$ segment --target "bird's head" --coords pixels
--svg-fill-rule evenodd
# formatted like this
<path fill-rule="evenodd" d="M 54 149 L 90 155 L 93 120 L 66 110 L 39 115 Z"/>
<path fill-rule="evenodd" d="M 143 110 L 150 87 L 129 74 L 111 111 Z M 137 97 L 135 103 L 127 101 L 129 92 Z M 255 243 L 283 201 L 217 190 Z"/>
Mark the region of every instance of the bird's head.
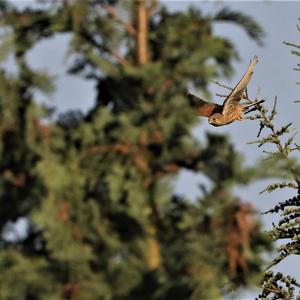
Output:
<path fill-rule="evenodd" d="M 212 114 L 208 119 L 209 124 L 213 125 L 214 126 L 220 126 L 224 125 L 222 121 L 222 114 L 220 113 L 214 113 L 216 114 Z"/>

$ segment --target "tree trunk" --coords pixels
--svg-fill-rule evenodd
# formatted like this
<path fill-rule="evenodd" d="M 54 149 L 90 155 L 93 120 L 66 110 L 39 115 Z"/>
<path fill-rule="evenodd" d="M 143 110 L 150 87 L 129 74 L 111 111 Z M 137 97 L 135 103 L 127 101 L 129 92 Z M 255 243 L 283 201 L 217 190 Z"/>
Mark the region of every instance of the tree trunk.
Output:
<path fill-rule="evenodd" d="M 147 63 L 149 58 L 148 57 L 148 16 L 146 4 L 146 0 L 137 0 L 136 3 L 136 8 L 137 18 L 136 16 L 137 24 L 137 61 L 139 65 L 142 65 Z"/>

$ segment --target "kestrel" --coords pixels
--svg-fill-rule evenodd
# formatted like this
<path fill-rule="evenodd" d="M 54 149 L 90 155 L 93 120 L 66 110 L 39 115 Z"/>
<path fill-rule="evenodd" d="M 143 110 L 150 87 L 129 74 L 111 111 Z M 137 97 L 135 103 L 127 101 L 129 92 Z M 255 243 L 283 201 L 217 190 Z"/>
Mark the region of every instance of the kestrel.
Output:
<path fill-rule="evenodd" d="M 208 121 L 210 125 L 217 126 L 223 126 L 231 123 L 237 120 L 243 120 L 243 113 L 250 107 L 256 104 L 263 102 L 263 100 L 251 103 L 252 104 L 239 104 L 240 100 L 244 98 L 244 92 L 249 82 L 254 71 L 254 69 L 258 61 L 258 57 L 254 55 L 254 57 L 250 62 L 250 64 L 246 72 L 239 82 L 225 99 L 222 105 L 207 102 L 191 94 L 187 94 L 192 102 L 198 108 L 197 115 L 208 117 Z"/>

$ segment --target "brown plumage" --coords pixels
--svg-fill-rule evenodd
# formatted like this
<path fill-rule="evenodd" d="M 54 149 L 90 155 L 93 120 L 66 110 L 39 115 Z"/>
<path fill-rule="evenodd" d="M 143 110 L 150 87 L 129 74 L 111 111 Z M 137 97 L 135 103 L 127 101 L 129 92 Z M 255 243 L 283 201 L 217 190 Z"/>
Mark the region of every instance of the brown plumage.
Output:
<path fill-rule="evenodd" d="M 197 107 L 197 115 L 208 117 L 208 121 L 210 125 L 217 126 L 221 126 L 229 124 L 237 120 L 242 120 L 243 118 L 242 113 L 247 109 L 252 106 L 263 101 L 260 101 L 246 105 L 239 103 L 243 96 L 245 90 L 249 82 L 254 71 L 254 69 L 258 61 L 258 57 L 254 56 L 250 63 L 249 67 L 244 75 L 238 83 L 226 98 L 223 103 L 223 106 L 215 103 L 210 103 L 195 96 L 191 94 L 188 95 L 193 104 Z"/>

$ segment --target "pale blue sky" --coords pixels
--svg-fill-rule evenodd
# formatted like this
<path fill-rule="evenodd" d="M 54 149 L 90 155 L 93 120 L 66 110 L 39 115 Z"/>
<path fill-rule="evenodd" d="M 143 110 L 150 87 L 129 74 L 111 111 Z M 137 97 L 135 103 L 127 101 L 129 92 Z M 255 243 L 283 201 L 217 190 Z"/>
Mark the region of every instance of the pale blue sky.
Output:
<path fill-rule="evenodd" d="M 278 95 L 278 106 L 279 114 L 277 120 L 278 126 L 285 124 L 292 120 L 295 128 L 300 128 L 300 105 L 292 102 L 300 98 L 300 86 L 294 83 L 300 79 L 300 72 L 296 72 L 291 69 L 299 62 L 296 56 L 291 55 L 288 47 L 284 45 L 282 41 L 288 41 L 300 44 L 300 35 L 296 27 L 300 13 L 300 2 L 274 2 L 270 1 L 258 2 L 232 2 L 222 1 L 218 2 L 206 1 L 164 1 L 163 2 L 172 10 L 178 10 L 185 9 L 190 5 L 198 7 L 206 13 L 213 13 L 225 5 L 254 17 L 266 30 L 265 47 L 260 47 L 249 39 L 243 30 L 233 25 L 222 23 L 216 24 L 214 28 L 216 34 L 228 37 L 233 41 L 237 48 L 241 58 L 241 62 L 235 62 L 236 75 L 230 80 L 223 83 L 234 86 L 247 67 L 250 60 L 256 53 L 259 57 L 259 63 L 249 86 L 249 96 L 255 96 L 257 90 L 260 86 L 262 98 L 267 99 L 266 106 L 272 107 L 274 96 Z M 49 40 L 43 41 L 32 50 L 29 55 L 30 62 L 33 67 L 40 69 L 44 69 L 57 76 L 57 90 L 47 102 L 56 105 L 61 112 L 71 108 L 79 108 L 85 111 L 94 103 L 93 84 L 65 74 L 65 55 L 67 50 L 66 43 L 69 38 L 65 35 L 61 35 Z M 228 126 L 216 128 L 209 126 L 206 119 L 198 121 L 204 122 L 194 131 L 196 137 L 203 141 L 206 131 L 229 134 L 236 147 L 245 156 L 248 164 L 252 163 L 262 155 L 261 150 L 254 145 L 248 145 L 247 142 L 255 140 L 258 129 L 258 123 L 253 121 L 236 122 Z M 246 187 L 236 189 L 236 193 L 243 199 L 251 202 L 260 210 L 264 210 L 294 194 L 290 191 L 281 191 L 270 194 L 258 194 L 265 186 L 267 182 L 258 182 Z M 187 194 L 191 197 L 195 197 L 198 192 L 197 185 L 202 178 L 185 171 L 180 177 L 176 190 L 181 193 Z M 293 275 L 300 281 L 300 269 L 299 258 L 289 258 L 284 264 L 280 265 L 277 269 Z M 223 90 L 211 84 L 212 95 L 217 92 L 222 94 Z M 30 1 L 16 1 L 21 7 Z M 264 217 L 267 227 L 270 223 L 270 217 Z M 300 143 L 300 137 L 295 138 Z M 220 98 L 215 100 L 221 102 Z M 37 96 L 44 99 L 41 95 Z"/>

